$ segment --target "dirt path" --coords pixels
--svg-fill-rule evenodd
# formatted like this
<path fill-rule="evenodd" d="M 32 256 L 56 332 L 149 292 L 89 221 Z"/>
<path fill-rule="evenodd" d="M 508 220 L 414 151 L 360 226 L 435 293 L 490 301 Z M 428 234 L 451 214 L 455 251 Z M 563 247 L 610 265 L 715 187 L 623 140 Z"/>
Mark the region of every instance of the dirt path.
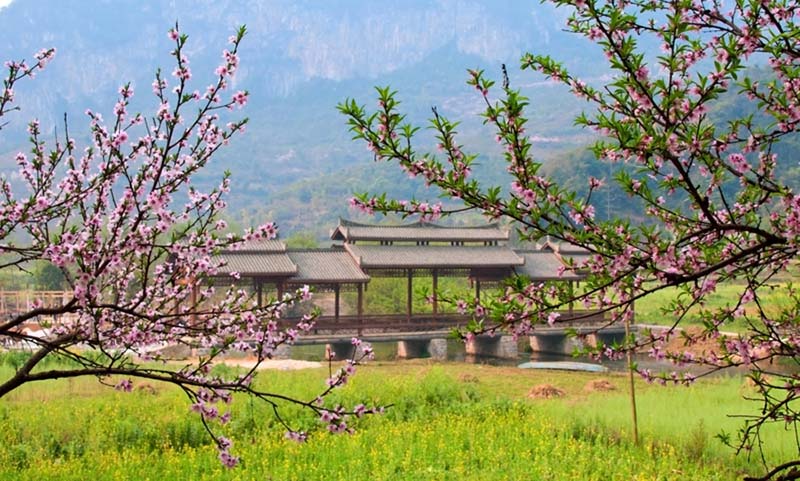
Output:
<path fill-rule="evenodd" d="M 274 359 L 272 360 L 266 360 L 261 363 L 258 368 L 259 370 L 266 369 L 290 370 L 309 369 L 322 367 L 322 363 L 318 362 L 310 361 L 286 359 Z M 256 363 L 256 359 L 224 359 L 222 362 L 227 365 L 244 367 L 245 368 L 251 368 Z"/>

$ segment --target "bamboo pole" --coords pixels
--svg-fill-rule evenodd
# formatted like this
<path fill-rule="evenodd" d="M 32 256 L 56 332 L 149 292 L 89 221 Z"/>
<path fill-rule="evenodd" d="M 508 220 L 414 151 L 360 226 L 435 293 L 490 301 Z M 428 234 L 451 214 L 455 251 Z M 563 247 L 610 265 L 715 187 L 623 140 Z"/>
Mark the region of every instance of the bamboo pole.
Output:
<path fill-rule="evenodd" d="M 629 380 L 629 387 L 631 407 L 633 430 L 633 437 L 635 445 L 639 445 L 638 420 L 635 390 L 634 375 L 634 368 L 632 354 L 632 347 L 628 346 L 626 350 L 626 354 L 628 366 Z M 626 346 L 630 337 L 630 317 L 626 315 L 625 318 L 625 328 Z M 631 309 L 634 309 L 633 304 L 631 304 Z"/>

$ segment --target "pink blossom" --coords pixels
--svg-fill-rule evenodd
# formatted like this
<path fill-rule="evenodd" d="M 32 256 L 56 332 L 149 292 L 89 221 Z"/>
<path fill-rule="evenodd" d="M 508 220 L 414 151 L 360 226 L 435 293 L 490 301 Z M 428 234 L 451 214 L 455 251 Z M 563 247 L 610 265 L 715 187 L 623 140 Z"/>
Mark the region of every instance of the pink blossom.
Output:
<path fill-rule="evenodd" d="M 308 437 L 305 432 L 301 431 L 287 431 L 285 434 L 286 439 L 288 439 L 300 443 L 306 442 Z"/>
<path fill-rule="evenodd" d="M 729 154 L 728 159 L 734 169 L 737 173 L 742 174 L 746 173 L 750 168 L 750 166 L 743 154 L 737 153 Z"/>
<path fill-rule="evenodd" d="M 232 100 L 235 104 L 241 108 L 242 107 L 247 103 L 248 95 L 249 94 L 245 91 L 238 91 L 233 95 Z"/>
<path fill-rule="evenodd" d="M 219 458 L 223 465 L 228 468 L 232 468 L 236 466 L 239 462 L 239 458 L 231 455 L 226 451 L 220 451 Z"/>

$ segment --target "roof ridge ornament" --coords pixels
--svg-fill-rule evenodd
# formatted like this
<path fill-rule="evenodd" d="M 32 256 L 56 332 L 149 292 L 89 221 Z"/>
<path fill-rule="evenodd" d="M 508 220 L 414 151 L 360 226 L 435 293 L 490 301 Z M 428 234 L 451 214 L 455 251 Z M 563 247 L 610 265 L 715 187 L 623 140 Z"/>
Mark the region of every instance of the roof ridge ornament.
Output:
<path fill-rule="evenodd" d="M 503 228 L 497 223 L 467 226 L 450 226 L 433 223 L 426 223 L 418 222 L 395 225 L 385 224 L 366 224 L 340 218 L 339 224 L 331 233 L 331 239 L 350 243 L 356 241 L 388 241 L 411 242 L 418 241 L 441 242 L 451 242 L 455 241 L 468 242 L 478 242 L 501 241 L 506 242 L 511 238 L 508 230 Z"/>

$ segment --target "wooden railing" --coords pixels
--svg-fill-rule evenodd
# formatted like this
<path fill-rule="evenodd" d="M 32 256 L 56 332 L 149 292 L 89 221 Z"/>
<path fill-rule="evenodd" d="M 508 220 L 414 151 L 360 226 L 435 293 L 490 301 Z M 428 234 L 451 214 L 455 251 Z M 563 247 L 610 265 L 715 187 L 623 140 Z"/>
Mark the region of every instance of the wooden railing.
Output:
<path fill-rule="evenodd" d="M 56 308 L 62 306 L 70 301 L 74 295 L 72 291 L 30 291 L 0 290 L 0 316 L 19 313 L 29 310 L 35 301 L 41 301 L 43 307 L 52 308 Z"/>
<path fill-rule="evenodd" d="M 365 330 L 389 332 L 408 332 L 442 330 L 464 325 L 470 320 L 471 316 L 460 314 L 428 313 L 424 314 L 415 314 L 410 317 L 406 314 L 367 314 L 360 316 L 355 315 L 337 316 L 321 316 L 316 319 L 314 330 L 318 332 L 353 331 L 364 332 Z M 558 328 L 599 326 L 608 321 L 602 311 L 576 310 L 571 312 L 566 311 L 562 312 L 558 322 L 554 327 Z M 282 321 L 282 327 L 290 327 L 299 320 L 290 318 Z"/>
<path fill-rule="evenodd" d="M 340 331 L 356 331 L 361 333 L 366 330 L 388 332 L 406 332 L 443 330 L 464 325 L 470 320 L 470 316 L 456 313 L 420 313 L 410 316 L 403 314 L 383 314 L 343 315 L 338 316 L 324 315 L 317 318 L 315 324 L 315 331 L 333 332 Z M 12 315 L 27 311 L 37 300 L 42 302 L 44 307 L 55 308 L 63 305 L 73 298 L 73 293 L 69 291 L 12 291 L 0 290 L 0 316 Z M 562 311 L 555 328 L 598 326 L 609 321 L 602 311 L 580 310 Z M 300 318 L 288 318 L 281 321 L 281 327 L 292 327 Z"/>
<path fill-rule="evenodd" d="M 468 322 L 469 316 L 458 314 L 440 314 L 435 315 L 429 314 L 415 314 L 410 317 L 405 314 L 372 314 L 359 316 L 355 315 L 340 316 L 337 318 L 333 316 L 321 316 L 316 320 L 315 329 L 322 330 L 378 329 L 400 331 L 430 330 L 450 328 Z"/>

